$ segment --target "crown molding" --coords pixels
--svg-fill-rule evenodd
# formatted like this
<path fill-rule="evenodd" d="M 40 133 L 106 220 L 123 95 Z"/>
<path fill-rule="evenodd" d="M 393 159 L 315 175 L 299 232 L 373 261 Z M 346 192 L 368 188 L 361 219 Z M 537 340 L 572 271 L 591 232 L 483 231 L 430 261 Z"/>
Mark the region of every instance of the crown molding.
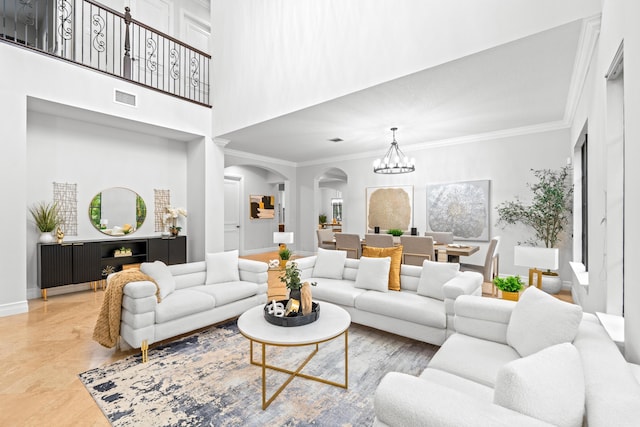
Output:
<path fill-rule="evenodd" d="M 224 148 L 227 145 L 231 142 L 231 140 L 217 137 L 214 137 L 213 140 L 214 143 L 220 147 Z"/>
<path fill-rule="evenodd" d="M 591 62 L 600 33 L 601 21 L 601 13 L 583 20 L 582 27 L 574 64 L 563 120 L 569 125 L 573 122 L 589 69 Z"/>

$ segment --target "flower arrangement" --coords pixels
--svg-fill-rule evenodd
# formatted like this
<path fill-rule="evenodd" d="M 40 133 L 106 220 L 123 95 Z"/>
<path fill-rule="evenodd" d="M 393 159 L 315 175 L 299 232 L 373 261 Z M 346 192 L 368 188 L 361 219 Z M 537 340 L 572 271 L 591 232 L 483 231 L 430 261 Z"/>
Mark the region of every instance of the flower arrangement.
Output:
<path fill-rule="evenodd" d="M 181 231 L 181 227 L 177 225 L 177 221 L 180 216 L 187 217 L 187 210 L 181 207 L 179 208 L 170 207 L 172 206 L 166 206 L 166 212 L 164 216 L 164 223 L 169 225 L 169 230 L 173 235 L 177 235 L 179 231 Z"/>

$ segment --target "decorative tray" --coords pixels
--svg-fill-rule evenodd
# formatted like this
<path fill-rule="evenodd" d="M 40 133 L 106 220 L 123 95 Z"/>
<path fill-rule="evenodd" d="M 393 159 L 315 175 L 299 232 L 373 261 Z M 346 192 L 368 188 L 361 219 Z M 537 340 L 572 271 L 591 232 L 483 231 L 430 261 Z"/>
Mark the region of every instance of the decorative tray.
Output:
<path fill-rule="evenodd" d="M 320 314 L 320 304 L 312 301 L 312 311 L 307 315 L 302 315 L 302 313 L 291 313 L 287 316 L 283 317 L 278 317 L 273 314 L 269 314 L 268 309 L 269 303 L 264 306 L 264 318 L 270 323 L 278 326 L 291 327 L 300 326 L 312 323 L 318 319 Z M 288 302 L 288 299 L 276 301 L 286 306 Z"/>

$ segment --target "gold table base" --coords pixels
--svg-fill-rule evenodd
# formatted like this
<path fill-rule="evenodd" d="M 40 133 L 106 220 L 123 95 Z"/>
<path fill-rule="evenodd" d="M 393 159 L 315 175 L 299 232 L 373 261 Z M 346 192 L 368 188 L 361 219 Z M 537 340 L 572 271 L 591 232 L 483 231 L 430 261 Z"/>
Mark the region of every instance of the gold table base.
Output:
<path fill-rule="evenodd" d="M 307 344 L 285 345 L 273 344 L 269 344 L 249 338 L 250 342 L 250 364 L 262 367 L 262 410 L 266 409 L 294 378 L 299 377 L 338 387 L 348 389 L 348 328 L 343 333 L 323 341 Z M 344 382 L 343 384 L 318 377 L 300 373 L 307 364 L 319 351 L 319 344 L 336 338 L 343 334 L 345 338 L 345 365 Z M 315 345 L 315 348 L 300 365 L 295 371 L 267 364 L 266 359 L 266 349 L 267 345 L 282 347 L 304 346 Z M 266 370 L 269 369 L 289 374 L 289 378 L 275 391 L 271 397 L 267 399 L 266 394 Z M 254 347 L 254 342 L 261 344 L 262 353 L 261 362 L 254 361 L 253 351 Z"/>

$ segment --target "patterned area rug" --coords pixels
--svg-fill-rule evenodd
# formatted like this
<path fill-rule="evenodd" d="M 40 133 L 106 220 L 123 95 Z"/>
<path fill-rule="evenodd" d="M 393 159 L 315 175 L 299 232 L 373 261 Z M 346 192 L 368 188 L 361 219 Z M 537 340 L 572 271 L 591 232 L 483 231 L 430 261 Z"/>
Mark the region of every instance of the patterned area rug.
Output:
<path fill-rule="evenodd" d="M 375 389 L 386 372 L 395 371 L 419 375 L 438 347 L 354 324 L 349 328 L 349 386 L 348 390 L 296 377 L 265 411 L 261 409 L 261 367 L 249 364 L 249 341 L 238 332 L 236 322 L 232 321 L 168 344 L 150 349 L 148 363 L 142 364 L 138 355 L 80 374 L 80 378 L 112 425 L 117 426 L 322 426 L 363 426 L 372 424 L 374 417 L 373 400 Z M 320 345 L 320 351 L 301 372 L 342 383 L 344 379 L 344 340 L 343 336 Z M 267 362 L 294 370 L 311 351 L 313 346 L 288 348 L 267 347 Z M 288 378 L 288 374 L 267 370 L 267 399 Z M 260 346 L 254 345 L 254 360 L 260 360 Z"/>

